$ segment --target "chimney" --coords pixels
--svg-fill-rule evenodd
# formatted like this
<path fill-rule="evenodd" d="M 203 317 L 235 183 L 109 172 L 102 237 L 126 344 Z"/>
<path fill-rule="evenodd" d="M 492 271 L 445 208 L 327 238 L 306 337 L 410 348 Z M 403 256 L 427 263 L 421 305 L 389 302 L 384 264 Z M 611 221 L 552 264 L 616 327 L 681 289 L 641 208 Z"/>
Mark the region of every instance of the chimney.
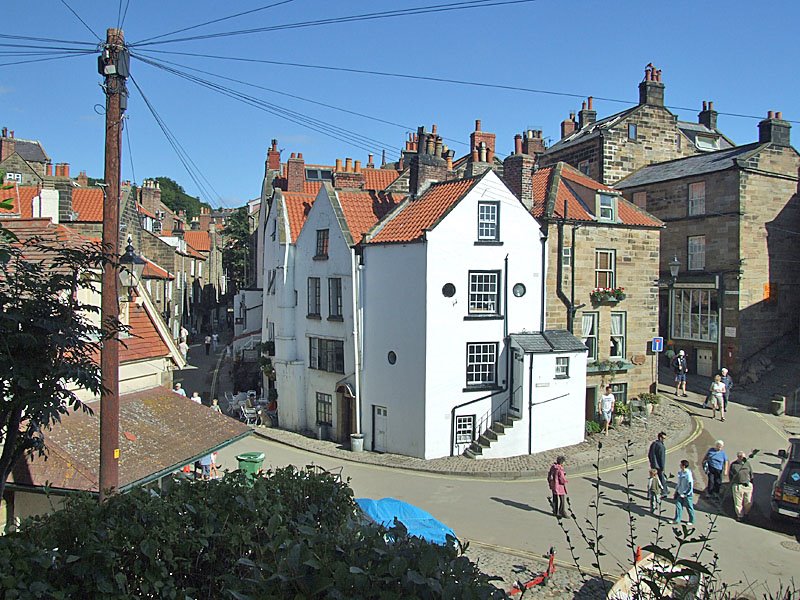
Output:
<path fill-rule="evenodd" d="M 420 197 L 432 183 L 445 180 L 447 176 L 447 160 L 440 155 L 435 155 L 437 144 L 441 144 L 441 137 L 436 133 L 427 133 L 422 125 L 418 130 L 418 137 L 417 152 L 410 154 L 409 194 L 413 198 Z"/>
<path fill-rule="evenodd" d="M 0 142 L 0 161 L 3 161 L 15 153 L 15 141 L 11 138 L 7 137 L 5 127 L 3 133 L 3 138 Z"/>
<path fill-rule="evenodd" d="M 639 105 L 645 105 L 664 106 L 664 91 L 665 87 L 661 79 L 661 70 L 656 70 L 651 62 L 646 66 L 644 79 L 639 85 Z"/>
<path fill-rule="evenodd" d="M 286 164 L 286 171 L 287 187 L 286 191 L 291 192 L 301 192 L 304 190 L 305 176 L 305 165 L 302 153 L 292 153 Z"/>
<path fill-rule="evenodd" d="M 277 147 L 277 143 L 278 143 L 276 139 L 271 139 L 271 146 L 268 150 L 267 155 L 266 167 L 268 171 L 273 171 L 277 172 L 280 171 L 280 151 Z"/>
<path fill-rule="evenodd" d="M 7 127 L 3 127 L 2 130 L 2 137 L 4 138 L 8 136 L 8 131 Z"/>
<path fill-rule="evenodd" d="M 340 189 L 364 189 L 365 185 L 365 176 L 361 169 L 361 161 L 356 160 L 354 166 L 351 158 L 346 158 L 345 163 L 345 169 L 334 172 L 333 177 L 333 186 Z M 340 165 L 340 161 L 336 162 Z"/>
<path fill-rule="evenodd" d="M 702 106 L 702 111 L 698 115 L 698 122 L 711 130 L 716 130 L 717 126 L 717 119 L 718 113 L 714 109 L 712 101 L 703 101 Z"/>
<path fill-rule="evenodd" d="M 53 176 L 53 167 L 52 163 L 48 162 L 45 167 L 46 171 L 45 172 L 46 176 L 51 177 Z"/>
<path fill-rule="evenodd" d="M 62 172 L 61 165 L 61 163 L 56 163 L 55 165 L 55 169 L 54 176 L 56 177 L 60 177 Z"/>
<path fill-rule="evenodd" d="M 139 191 L 140 198 L 140 202 L 145 209 L 154 214 L 156 214 L 161 210 L 160 206 L 161 202 L 161 191 L 156 181 L 151 179 L 145 179 Z"/>
<path fill-rule="evenodd" d="M 595 122 L 597 118 L 597 112 L 593 108 L 593 97 L 589 96 L 587 100 L 582 103 L 582 108 L 579 114 L 579 130 Z"/>
<path fill-rule="evenodd" d="M 88 187 L 88 178 L 86 172 L 87 171 L 80 171 L 79 175 L 77 178 L 77 183 L 82 187 Z"/>
<path fill-rule="evenodd" d="M 496 134 L 482 131 L 481 126 L 481 120 L 477 119 L 475 121 L 475 130 L 470 135 L 470 148 L 481 148 L 481 144 L 485 145 L 487 155 L 486 159 L 481 159 L 482 163 L 488 161 L 489 152 L 494 155 L 496 148 Z"/>
<path fill-rule="evenodd" d="M 545 152 L 545 147 L 542 130 L 533 130 L 529 129 L 525 133 L 524 137 L 520 136 L 522 139 L 521 143 L 522 147 L 521 153 L 523 153 L 534 157 Z"/>
<path fill-rule="evenodd" d="M 342 162 L 340 158 L 336 158 L 335 163 L 334 172 L 341 172 L 342 170 Z"/>
<path fill-rule="evenodd" d="M 533 205 L 532 188 L 532 179 L 536 161 L 536 155 L 532 152 L 526 152 L 525 144 L 530 139 L 534 139 L 534 130 L 527 130 L 525 142 L 522 135 L 517 134 L 514 139 L 515 152 L 503 161 L 503 178 L 507 186 L 523 203 L 528 210 L 532 210 Z M 534 145 L 530 143 L 529 147 Z"/>
<path fill-rule="evenodd" d="M 62 166 L 62 175 L 67 178 L 71 177 L 70 176 L 70 167 L 69 163 L 63 163 Z"/>
<path fill-rule="evenodd" d="M 561 140 L 569 135 L 570 135 L 576 130 L 577 124 L 575 120 L 575 113 L 571 112 L 568 119 L 561 122 Z"/>
<path fill-rule="evenodd" d="M 787 121 L 782 119 L 782 112 L 769 111 L 766 119 L 758 123 L 759 133 L 759 143 L 771 143 L 776 146 L 790 146 L 790 132 L 791 124 Z"/>
<path fill-rule="evenodd" d="M 373 154 L 371 153 L 369 154 L 368 155 L 368 161 L 365 168 L 374 168 L 373 158 Z"/>

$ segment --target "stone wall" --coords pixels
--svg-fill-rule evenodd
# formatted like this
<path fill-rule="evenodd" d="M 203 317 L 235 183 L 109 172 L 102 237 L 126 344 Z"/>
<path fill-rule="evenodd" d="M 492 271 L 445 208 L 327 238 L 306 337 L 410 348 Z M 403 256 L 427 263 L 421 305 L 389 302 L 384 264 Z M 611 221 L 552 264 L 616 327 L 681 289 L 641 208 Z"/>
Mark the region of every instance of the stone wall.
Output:
<path fill-rule="evenodd" d="M 581 320 L 584 312 L 598 313 L 598 362 L 608 360 L 610 352 L 610 312 L 626 312 L 626 342 L 625 361 L 639 364 L 627 371 L 614 374 L 612 380 L 607 373 L 587 374 L 587 387 L 601 387 L 610 382 L 628 384 L 628 398 L 649 391 L 653 381 L 652 358 L 648 353 L 650 339 L 657 335 L 658 315 L 658 289 L 654 282 L 658 278 L 659 260 L 659 238 L 661 230 L 597 224 L 584 224 L 576 231 L 575 264 L 575 305 L 586 304 L 575 313 L 574 334 L 581 338 Z M 616 249 L 616 285 L 625 288 L 626 298 L 615 304 L 593 304 L 589 294 L 595 286 L 595 249 Z M 547 298 L 547 329 L 567 328 L 567 308 L 557 296 L 558 235 L 556 225 L 549 225 L 548 266 L 546 282 Z M 562 288 L 566 296 L 570 296 L 571 280 L 569 266 L 564 266 Z M 571 225 L 564 226 L 564 246 L 571 245 Z"/>

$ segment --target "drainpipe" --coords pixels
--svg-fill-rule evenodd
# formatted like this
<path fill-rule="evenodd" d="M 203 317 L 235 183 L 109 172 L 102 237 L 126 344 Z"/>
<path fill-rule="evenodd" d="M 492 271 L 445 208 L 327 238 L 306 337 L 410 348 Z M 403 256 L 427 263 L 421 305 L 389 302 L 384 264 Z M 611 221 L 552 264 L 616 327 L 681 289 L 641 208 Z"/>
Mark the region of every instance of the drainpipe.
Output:
<path fill-rule="evenodd" d="M 531 353 L 529 363 L 529 395 L 528 399 L 529 411 L 529 431 L 528 454 L 532 454 L 532 436 L 533 432 L 532 430 L 533 426 L 532 417 L 533 399 L 532 395 L 533 391 L 533 355 Z"/>
<path fill-rule="evenodd" d="M 356 276 L 356 267 L 357 257 L 355 248 L 352 247 L 351 262 L 353 325 L 354 363 L 355 375 L 354 373 L 355 393 L 355 429 L 357 434 L 361 434 L 361 403 L 360 380 L 359 341 L 358 296 L 360 292 L 360 286 Z"/>
<path fill-rule="evenodd" d="M 540 274 L 541 280 L 540 290 L 541 298 L 540 331 L 542 334 L 545 330 L 546 304 L 546 299 L 545 290 L 546 284 L 545 280 L 547 271 L 546 266 L 546 245 L 548 238 L 548 225 L 546 224 L 540 230 L 541 256 L 541 270 Z"/>
<path fill-rule="evenodd" d="M 723 326 L 723 313 L 725 297 L 725 281 L 724 274 L 717 275 L 718 311 L 717 332 L 718 336 L 717 345 L 717 373 L 722 369 L 722 348 Z"/>
<path fill-rule="evenodd" d="M 567 217 L 567 204 L 565 200 L 564 207 L 564 215 L 562 219 L 558 221 L 557 227 L 558 237 L 557 272 L 557 295 L 567 309 L 567 329 L 571 332 L 573 328 L 572 326 L 573 316 L 573 307 L 571 301 L 565 294 L 563 290 L 563 267 L 561 258 L 563 254 L 564 242 L 564 227 Z M 574 252 L 574 247 L 571 251 Z"/>
<path fill-rule="evenodd" d="M 570 303 L 567 325 L 567 330 L 571 333 L 573 333 L 574 327 L 574 318 L 576 313 L 575 298 L 575 265 L 576 243 L 576 231 L 577 227 L 573 223 L 571 231 L 571 242 L 570 265 L 571 282 Z"/>
<path fill-rule="evenodd" d="M 504 259 L 504 290 L 503 294 L 504 298 L 504 311 L 503 328 L 504 326 L 503 336 L 504 340 L 508 341 L 508 278 L 509 280 L 508 271 L 508 260 L 509 256 L 507 253 Z"/>

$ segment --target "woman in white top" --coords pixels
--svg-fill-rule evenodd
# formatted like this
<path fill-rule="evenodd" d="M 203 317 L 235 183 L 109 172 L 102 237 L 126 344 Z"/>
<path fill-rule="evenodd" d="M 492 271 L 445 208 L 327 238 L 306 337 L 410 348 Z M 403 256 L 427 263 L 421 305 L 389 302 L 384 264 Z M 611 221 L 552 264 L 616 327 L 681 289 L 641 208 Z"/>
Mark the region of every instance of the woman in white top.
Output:
<path fill-rule="evenodd" d="M 710 387 L 710 392 L 712 397 L 711 401 L 712 415 L 712 419 L 716 419 L 716 411 L 719 410 L 721 415 L 721 421 L 725 421 L 724 395 L 726 392 L 726 385 L 721 381 L 721 377 L 718 373 L 714 378 L 714 379 Z"/>

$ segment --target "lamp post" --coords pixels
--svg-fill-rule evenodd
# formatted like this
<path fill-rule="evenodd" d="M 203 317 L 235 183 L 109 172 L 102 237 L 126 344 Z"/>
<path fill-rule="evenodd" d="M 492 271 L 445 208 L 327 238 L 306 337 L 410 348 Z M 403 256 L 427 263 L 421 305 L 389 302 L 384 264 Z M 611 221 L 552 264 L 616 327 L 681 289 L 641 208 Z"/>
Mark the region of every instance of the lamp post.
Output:
<path fill-rule="evenodd" d="M 141 279 L 145 264 L 144 259 L 137 255 L 132 244 L 132 238 L 129 234 L 125 253 L 120 257 L 120 270 L 119 275 L 121 285 L 128 289 L 128 297 L 129 303 L 133 298 L 133 289 Z"/>
<path fill-rule="evenodd" d="M 673 314 L 674 292 L 674 288 L 679 272 L 681 264 L 679 260 L 675 254 L 672 259 L 668 262 L 671 278 L 668 291 L 668 324 L 667 339 L 672 340 L 672 324 Z"/>

